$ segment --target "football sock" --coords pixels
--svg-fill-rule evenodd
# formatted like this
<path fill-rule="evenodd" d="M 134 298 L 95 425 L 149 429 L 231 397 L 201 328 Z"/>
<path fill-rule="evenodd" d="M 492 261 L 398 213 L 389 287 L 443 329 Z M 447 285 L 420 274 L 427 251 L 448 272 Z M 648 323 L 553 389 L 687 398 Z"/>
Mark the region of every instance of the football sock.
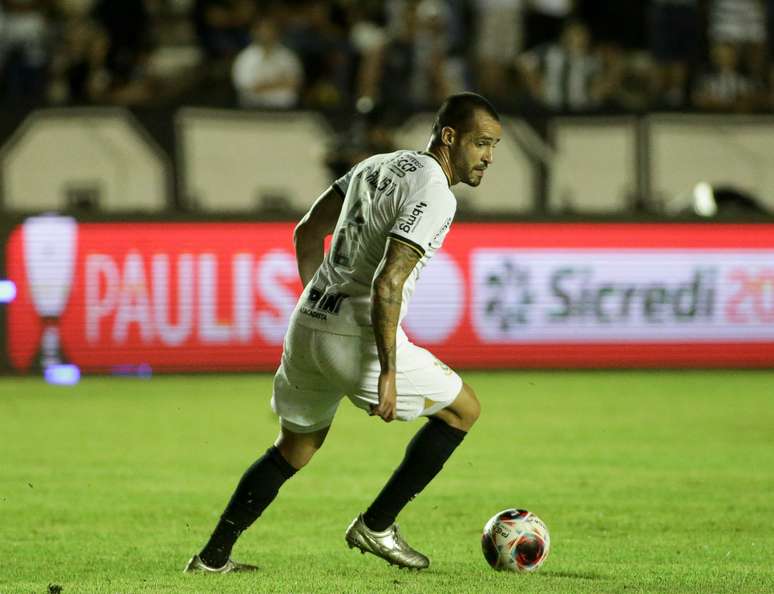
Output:
<path fill-rule="evenodd" d="M 233 546 L 240 534 L 255 521 L 274 499 L 283 483 L 297 472 L 283 457 L 276 446 L 271 446 L 266 453 L 249 467 L 242 477 L 211 537 L 200 554 L 202 561 L 209 566 L 215 568 L 222 567 L 229 559 Z"/>
<path fill-rule="evenodd" d="M 409 501 L 425 488 L 440 471 L 446 461 L 465 437 L 466 432 L 452 427 L 440 419 L 431 417 L 428 421 L 415 435 L 409 443 L 403 460 L 380 493 L 365 513 L 363 517 L 366 526 L 375 531 L 383 531 L 393 524 L 397 516 Z"/>

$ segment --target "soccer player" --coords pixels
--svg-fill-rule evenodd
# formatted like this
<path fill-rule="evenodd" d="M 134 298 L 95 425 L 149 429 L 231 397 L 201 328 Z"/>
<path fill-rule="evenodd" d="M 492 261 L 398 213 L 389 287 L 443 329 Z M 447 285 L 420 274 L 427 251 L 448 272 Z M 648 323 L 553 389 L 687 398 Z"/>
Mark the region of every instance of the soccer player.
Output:
<path fill-rule="evenodd" d="M 407 446 L 403 460 L 368 509 L 352 521 L 344 536 L 348 545 L 373 554 L 401 567 L 420 569 L 430 566 L 428 558 L 408 545 L 394 524 L 398 514 L 437 474 L 477 420 L 481 408 L 474 392 L 457 374 L 424 349 L 410 342 L 400 326 L 420 271 L 441 246 L 454 217 L 457 202 L 449 187 L 460 182 L 477 187 L 493 161 L 493 152 L 502 135 L 498 114 L 486 99 L 470 92 L 449 96 L 437 112 L 426 152 L 403 150 L 365 158 L 317 199 L 293 232 L 298 266 L 304 290 L 290 320 L 280 366 L 274 378 L 272 406 L 280 418 L 281 431 L 273 446 L 245 472 L 204 549 L 190 560 L 184 571 L 221 573 L 256 570 L 254 566 L 231 561 L 230 554 L 236 539 L 265 511 L 284 483 L 306 464 L 323 444 L 342 396 L 347 395 L 355 405 L 386 422 L 429 417 Z M 331 251 L 324 254 L 324 239 L 333 232 Z"/>

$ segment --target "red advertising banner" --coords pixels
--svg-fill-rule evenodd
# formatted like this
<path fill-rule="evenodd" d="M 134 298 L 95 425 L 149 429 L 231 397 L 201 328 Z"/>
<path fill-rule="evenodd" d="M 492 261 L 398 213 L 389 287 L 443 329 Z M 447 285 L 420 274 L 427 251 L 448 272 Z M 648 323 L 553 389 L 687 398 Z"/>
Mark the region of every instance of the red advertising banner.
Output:
<path fill-rule="evenodd" d="M 185 224 L 153 223 L 77 224 L 67 233 L 55 233 L 56 222 L 42 220 L 39 233 L 32 219 L 12 233 L 6 250 L 8 277 L 17 283 L 18 295 L 7 311 L 9 354 L 14 369 L 27 370 L 41 358 L 47 328 L 57 328 L 62 358 L 87 370 L 109 370 L 135 365 L 148 365 L 154 370 L 272 369 L 278 362 L 287 321 L 301 290 L 292 245 L 292 224 Z M 59 277 L 65 262 L 57 262 L 55 270 L 45 270 L 53 253 L 64 254 L 71 250 L 70 278 Z M 66 292 L 59 310 L 47 302 Z M 43 260 L 41 273 L 35 273 L 36 259 Z M 65 219 L 57 223 L 67 229 Z"/>
<path fill-rule="evenodd" d="M 452 366 L 483 368 L 512 367 L 774 367 L 774 225 L 598 224 L 456 224 L 450 233 L 443 249 L 423 271 L 403 325 L 410 337 Z M 291 223 L 79 223 L 64 217 L 33 217 L 12 232 L 6 247 L 7 273 L 19 292 L 8 308 L 8 351 L 12 366 L 21 372 L 56 361 L 72 362 L 87 371 L 108 371 L 148 365 L 153 371 L 222 370 L 275 370 L 289 318 L 301 289 L 293 251 Z"/>

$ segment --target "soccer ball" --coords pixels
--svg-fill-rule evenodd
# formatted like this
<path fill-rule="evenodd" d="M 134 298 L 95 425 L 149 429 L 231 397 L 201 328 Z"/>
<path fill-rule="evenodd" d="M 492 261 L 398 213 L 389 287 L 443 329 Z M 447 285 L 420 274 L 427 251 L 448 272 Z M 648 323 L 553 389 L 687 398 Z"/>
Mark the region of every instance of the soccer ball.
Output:
<path fill-rule="evenodd" d="M 537 570 L 544 562 L 549 553 L 550 539 L 548 530 L 544 522 L 531 512 L 521 509 L 506 509 L 493 516 L 485 525 L 482 536 L 482 548 L 484 556 L 491 567 L 499 571 L 530 572 Z"/>

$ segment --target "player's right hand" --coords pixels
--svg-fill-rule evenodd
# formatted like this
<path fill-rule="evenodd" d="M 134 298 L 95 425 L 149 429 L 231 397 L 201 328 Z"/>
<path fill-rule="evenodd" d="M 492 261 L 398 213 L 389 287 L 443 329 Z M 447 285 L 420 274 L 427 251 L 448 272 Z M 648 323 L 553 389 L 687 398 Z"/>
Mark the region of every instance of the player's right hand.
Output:
<path fill-rule="evenodd" d="M 380 373 L 378 384 L 378 392 L 379 404 L 371 406 L 371 414 L 378 416 L 386 422 L 390 422 L 395 419 L 397 402 L 396 381 L 396 375 L 395 371 L 384 371 Z"/>

